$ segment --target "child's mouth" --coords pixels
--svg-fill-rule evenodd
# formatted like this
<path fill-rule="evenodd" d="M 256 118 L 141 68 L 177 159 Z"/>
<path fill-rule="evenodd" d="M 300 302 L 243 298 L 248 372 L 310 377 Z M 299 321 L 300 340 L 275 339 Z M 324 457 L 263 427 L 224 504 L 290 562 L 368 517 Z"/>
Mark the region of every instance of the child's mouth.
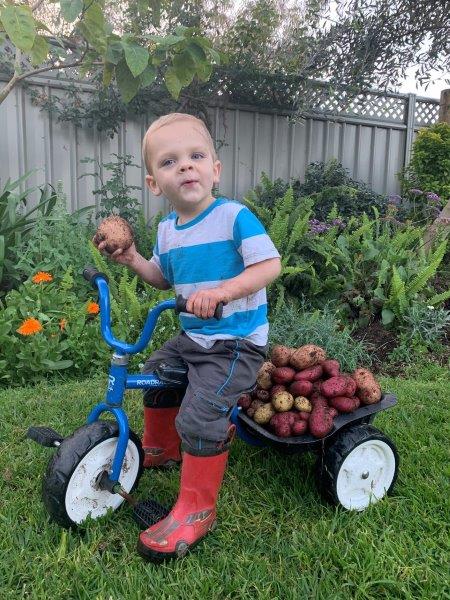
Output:
<path fill-rule="evenodd" d="M 190 187 L 199 182 L 196 180 L 189 180 L 182 183 L 182 186 L 188 186 Z"/>

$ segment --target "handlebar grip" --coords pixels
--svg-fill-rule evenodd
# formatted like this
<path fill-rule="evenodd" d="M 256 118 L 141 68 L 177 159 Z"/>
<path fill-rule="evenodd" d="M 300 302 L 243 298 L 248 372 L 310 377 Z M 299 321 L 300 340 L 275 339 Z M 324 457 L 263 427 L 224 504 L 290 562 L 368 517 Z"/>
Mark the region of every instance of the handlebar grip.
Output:
<path fill-rule="evenodd" d="M 187 299 L 180 295 L 178 295 L 176 299 L 176 305 L 175 310 L 177 314 L 181 312 L 188 312 L 186 309 Z M 224 305 L 222 302 L 217 305 L 215 310 L 214 317 L 216 320 L 220 320 L 222 318 Z"/>
<path fill-rule="evenodd" d="M 98 271 L 96 267 L 88 266 L 83 270 L 82 274 L 85 279 L 95 288 L 95 279 L 100 276 L 104 278 L 107 282 L 108 281 L 108 277 L 103 273 Z"/>

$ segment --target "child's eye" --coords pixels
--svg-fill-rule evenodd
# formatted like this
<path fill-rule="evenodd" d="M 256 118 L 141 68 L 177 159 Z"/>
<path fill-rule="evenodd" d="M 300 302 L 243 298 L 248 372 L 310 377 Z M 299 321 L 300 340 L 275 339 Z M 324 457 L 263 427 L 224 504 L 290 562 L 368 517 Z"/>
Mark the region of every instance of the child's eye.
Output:
<path fill-rule="evenodd" d="M 173 163 L 174 162 L 173 159 L 167 159 L 163 161 L 161 166 L 167 166 Z"/>
<path fill-rule="evenodd" d="M 192 158 L 197 159 L 199 159 L 204 158 L 204 154 L 203 154 L 199 152 L 195 152 L 194 154 L 193 152 Z"/>

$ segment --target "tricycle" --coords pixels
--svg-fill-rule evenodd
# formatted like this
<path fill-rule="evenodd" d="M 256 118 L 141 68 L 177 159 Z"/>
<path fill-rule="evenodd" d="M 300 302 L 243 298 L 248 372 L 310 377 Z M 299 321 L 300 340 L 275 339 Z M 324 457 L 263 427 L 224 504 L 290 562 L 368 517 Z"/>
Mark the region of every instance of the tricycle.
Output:
<path fill-rule="evenodd" d="M 130 429 L 123 403 L 125 389 L 147 389 L 173 391 L 179 394 L 187 385 L 187 366 L 162 364 L 152 374 L 129 374 L 127 369 L 130 355 L 140 352 L 148 345 L 160 314 L 165 310 L 186 311 L 186 300 L 181 297 L 163 301 L 152 308 L 149 312 L 140 337 L 133 346 L 114 337 L 111 326 L 109 286 L 107 276 L 92 267 L 83 270 L 83 276 L 98 290 L 101 332 L 105 341 L 113 350 L 105 398 L 91 410 L 86 423 L 66 438 L 49 427 L 31 426 L 27 434 L 29 438 L 44 446 L 58 448 L 49 463 L 43 479 L 42 496 L 44 504 L 51 518 L 64 528 L 76 527 L 90 518 L 95 519 L 119 508 L 125 500 L 132 504 L 134 518 L 142 528 L 148 527 L 166 515 L 168 510 L 153 500 L 137 501 L 132 495 L 142 474 L 144 455 L 139 437 Z M 318 439 L 306 434 L 297 437 L 279 438 L 255 423 L 237 406 L 231 411 L 230 420 L 235 426 L 237 436 L 247 444 L 289 453 L 311 451 L 317 455 L 316 476 L 319 489 L 327 499 L 350 510 L 362 510 L 382 498 L 392 490 L 398 473 L 398 453 L 392 441 L 371 424 L 377 413 L 396 405 L 396 398 L 391 394 L 384 394 L 379 403 L 359 408 L 354 413 L 336 416 L 333 429 L 324 439 Z M 112 415 L 114 420 L 99 419 L 104 412 Z M 220 318 L 222 308 L 219 304 L 215 317 Z"/>

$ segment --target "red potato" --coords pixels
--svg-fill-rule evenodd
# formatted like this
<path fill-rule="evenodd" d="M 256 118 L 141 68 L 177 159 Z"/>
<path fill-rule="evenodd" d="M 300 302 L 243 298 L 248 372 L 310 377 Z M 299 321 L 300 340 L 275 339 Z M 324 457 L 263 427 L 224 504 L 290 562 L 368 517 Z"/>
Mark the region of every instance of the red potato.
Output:
<path fill-rule="evenodd" d="M 301 411 L 298 413 L 299 419 L 306 421 L 308 421 L 310 417 L 311 413 L 309 412 L 303 411 Z"/>
<path fill-rule="evenodd" d="M 322 379 L 319 379 L 313 382 L 312 394 L 313 393 L 320 393 L 321 389 L 321 385 L 323 381 Z"/>
<path fill-rule="evenodd" d="M 289 392 L 294 396 L 308 396 L 313 391 L 313 386 L 312 382 L 308 381 L 294 381 L 289 388 Z"/>
<path fill-rule="evenodd" d="M 297 420 L 291 427 L 291 432 L 293 436 L 296 436 L 305 434 L 308 428 L 308 422 L 303 420 Z"/>
<path fill-rule="evenodd" d="M 317 406 L 328 407 L 328 403 L 326 398 L 320 394 L 318 393 L 313 393 L 310 400 L 311 403 L 313 408 Z"/>
<path fill-rule="evenodd" d="M 339 414 L 337 409 L 333 407 L 331 407 L 330 406 L 329 411 L 333 419 Z"/>
<path fill-rule="evenodd" d="M 320 363 L 323 369 L 324 374 L 330 377 L 338 376 L 340 373 L 340 363 L 336 360 L 332 359 L 328 359 Z"/>
<path fill-rule="evenodd" d="M 297 414 L 299 414 L 294 412 L 294 411 L 289 411 L 285 413 L 287 415 L 287 419 L 290 425 L 292 426 L 293 424 L 297 419 Z"/>
<path fill-rule="evenodd" d="M 269 391 L 271 399 L 278 393 L 280 392 L 287 391 L 286 386 L 285 386 L 281 384 L 277 384 L 273 386 Z"/>
<path fill-rule="evenodd" d="M 314 407 L 308 422 L 310 431 L 313 436 L 319 438 L 323 438 L 330 433 L 333 428 L 333 419 L 331 414 L 328 408 L 318 407 Z"/>
<path fill-rule="evenodd" d="M 314 382 L 322 376 L 323 370 L 321 365 L 315 365 L 315 366 L 304 369 L 296 373 L 294 377 L 294 381 L 305 381 Z"/>
<path fill-rule="evenodd" d="M 268 402 L 270 399 L 270 394 L 268 390 L 258 389 L 257 389 L 255 393 L 256 398 L 264 402 Z"/>
<path fill-rule="evenodd" d="M 357 385 L 354 379 L 348 374 L 343 374 L 343 376 L 345 376 L 347 380 L 347 385 L 345 393 L 343 395 L 347 397 L 353 397 L 355 394 L 357 389 Z"/>
<path fill-rule="evenodd" d="M 245 410 L 246 410 L 250 407 L 252 400 L 250 394 L 243 394 L 239 399 L 237 404 Z"/>
<path fill-rule="evenodd" d="M 273 372 L 271 376 L 274 382 L 278 384 L 283 384 L 290 383 L 294 378 L 295 374 L 295 370 L 289 367 L 277 367 Z"/>
<path fill-rule="evenodd" d="M 326 352 L 321 348 L 312 344 L 308 344 L 297 349 L 295 349 L 290 358 L 289 362 L 291 366 L 297 370 L 302 370 L 318 364 L 326 359 Z"/>
<path fill-rule="evenodd" d="M 275 345 L 272 350 L 271 355 L 271 362 L 277 367 L 288 366 L 290 357 L 294 349 L 281 345 Z"/>
<path fill-rule="evenodd" d="M 325 397 L 329 398 L 337 396 L 341 396 L 345 393 L 347 386 L 347 381 L 346 377 L 342 376 L 336 376 L 324 381 L 321 385 L 321 392 Z"/>
<path fill-rule="evenodd" d="M 329 399 L 330 405 L 336 409 L 341 413 L 351 413 L 359 407 L 360 403 L 359 399 L 356 397 L 350 397 L 338 396 Z"/>
<path fill-rule="evenodd" d="M 272 428 L 276 436 L 283 437 L 289 437 L 291 434 L 291 426 L 293 422 L 291 414 L 285 413 L 276 413 L 270 420 L 269 426 Z"/>

